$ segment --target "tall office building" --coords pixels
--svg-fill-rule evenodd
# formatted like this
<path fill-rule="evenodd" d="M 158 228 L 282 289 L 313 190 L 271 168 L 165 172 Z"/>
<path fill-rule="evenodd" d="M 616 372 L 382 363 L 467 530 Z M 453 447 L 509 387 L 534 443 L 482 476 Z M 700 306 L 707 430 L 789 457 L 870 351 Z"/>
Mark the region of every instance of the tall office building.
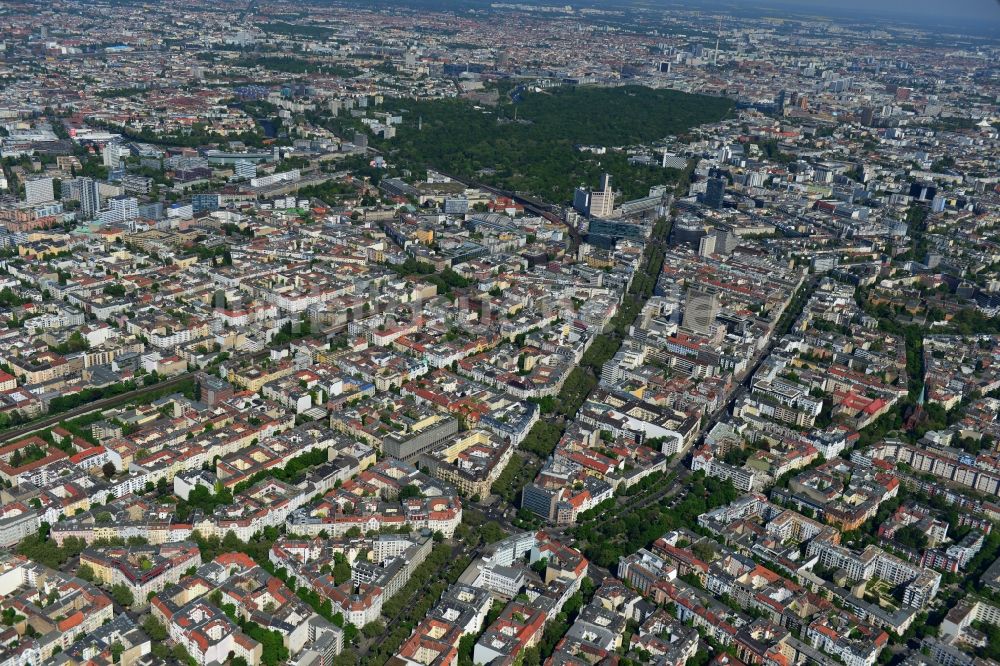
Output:
<path fill-rule="evenodd" d="M 164 218 L 164 208 L 162 202 L 152 202 L 154 203 L 145 204 L 138 206 L 138 212 L 140 217 L 146 219 L 155 221 Z"/>
<path fill-rule="evenodd" d="M 78 179 L 71 179 L 69 180 L 63 180 L 60 187 L 61 193 L 60 197 L 64 202 L 66 201 L 79 200 L 79 195 L 80 187 Z"/>
<path fill-rule="evenodd" d="M 31 180 L 25 182 L 25 190 L 26 202 L 30 205 L 36 205 L 51 202 L 55 200 L 53 182 L 53 178 L 40 178 Z"/>
<path fill-rule="evenodd" d="M 221 209 L 221 196 L 217 193 L 202 193 L 192 195 L 192 212 L 195 214 L 203 212 L 211 212 Z"/>
<path fill-rule="evenodd" d="M 234 164 L 234 170 L 236 178 L 245 179 L 252 179 L 257 177 L 257 167 L 254 162 L 247 160 L 237 160 Z"/>
<path fill-rule="evenodd" d="M 717 237 L 715 233 L 704 236 L 700 239 L 698 253 L 702 257 L 708 257 L 716 252 Z"/>
<path fill-rule="evenodd" d="M 715 235 L 715 252 L 719 254 L 726 255 L 731 254 L 739 244 L 739 236 L 735 233 L 731 227 L 716 228 Z"/>
<path fill-rule="evenodd" d="M 126 193 L 146 195 L 150 194 L 154 185 L 154 179 L 136 174 L 125 174 L 122 179 L 121 184 Z"/>
<path fill-rule="evenodd" d="M 582 186 L 574 189 L 573 208 L 582 215 L 588 214 L 590 206 L 590 193 L 588 189 Z"/>
<path fill-rule="evenodd" d="M 718 209 L 722 207 L 726 181 L 722 178 L 710 178 L 707 182 L 707 186 L 704 198 L 704 202 L 709 208 Z"/>
<path fill-rule="evenodd" d="M 909 196 L 922 201 L 933 201 L 937 193 L 937 188 L 934 183 L 920 183 L 916 182 L 911 184 L 909 192 Z"/>
<path fill-rule="evenodd" d="M 115 142 L 110 142 L 104 146 L 102 153 L 103 161 L 103 165 L 109 169 L 118 169 L 122 160 L 129 152 L 127 148 Z"/>
<path fill-rule="evenodd" d="M 594 217 L 609 217 L 614 210 L 615 196 L 611 186 L 611 178 L 610 174 L 603 174 L 600 180 L 600 189 L 591 193 L 590 197 L 589 214 Z"/>
<path fill-rule="evenodd" d="M 709 334 L 719 312 L 718 296 L 698 289 L 688 289 L 683 315 L 682 327 L 689 330 L 705 335 Z"/>
<path fill-rule="evenodd" d="M 138 202 L 136 198 L 132 197 L 120 196 L 122 197 L 115 197 L 109 200 L 109 207 L 112 214 L 112 218 L 119 223 L 135 220 L 139 217 L 138 210 Z"/>
<path fill-rule="evenodd" d="M 84 218 L 91 219 L 96 216 L 100 209 L 100 203 L 99 186 L 97 182 L 90 178 L 84 177 L 80 177 L 76 179 L 79 184 L 79 189 L 80 209 Z"/>

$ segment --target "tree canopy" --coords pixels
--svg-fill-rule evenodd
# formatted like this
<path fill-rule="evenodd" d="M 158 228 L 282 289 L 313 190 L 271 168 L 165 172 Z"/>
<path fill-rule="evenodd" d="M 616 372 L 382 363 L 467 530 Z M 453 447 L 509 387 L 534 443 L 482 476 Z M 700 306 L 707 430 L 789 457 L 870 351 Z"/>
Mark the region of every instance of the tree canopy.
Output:
<path fill-rule="evenodd" d="M 464 100 L 393 100 L 385 104 L 400 111 L 405 119 L 395 138 L 382 142 L 391 160 L 413 168 L 438 168 L 463 177 L 474 177 L 508 189 L 526 191 L 556 202 L 569 200 L 574 187 L 586 182 L 595 186 L 602 172 L 612 173 L 614 186 L 622 189 L 627 197 L 645 196 L 651 186 L 665 184 L 684 176 L 684 171 L 631 165 L 625 153 L 609 151 L 600 155 L 576 149 L 581 145 L 622 146 L 646 143 L 684 132 L 694 126 L 723 119 L 733 107 L 727 99 L 633 86 L 614 88 L 565 87 L 521 96 L 516 112 L 509 102 L 494 108 L 480 108 Z"/>

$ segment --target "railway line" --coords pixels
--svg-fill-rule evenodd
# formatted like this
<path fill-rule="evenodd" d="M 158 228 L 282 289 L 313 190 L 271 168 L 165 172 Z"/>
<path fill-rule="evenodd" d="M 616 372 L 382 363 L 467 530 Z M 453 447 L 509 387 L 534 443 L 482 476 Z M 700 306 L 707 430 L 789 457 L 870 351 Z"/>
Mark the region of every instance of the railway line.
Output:
<path fill-rule="evenodd" d="M 496 195 L 505 197 L 524 207 L 526 212 L 539 216 L 554 224 L 560 224 L 566 226 L 574 248 L 578 246 L 581 241 L 579 230 L 565 222 L 561 215 L 554 212 L 558 207 L 513 191 L 506 190 L 435 169 L 434 170 L 468 187 L 480 189 Z"/>

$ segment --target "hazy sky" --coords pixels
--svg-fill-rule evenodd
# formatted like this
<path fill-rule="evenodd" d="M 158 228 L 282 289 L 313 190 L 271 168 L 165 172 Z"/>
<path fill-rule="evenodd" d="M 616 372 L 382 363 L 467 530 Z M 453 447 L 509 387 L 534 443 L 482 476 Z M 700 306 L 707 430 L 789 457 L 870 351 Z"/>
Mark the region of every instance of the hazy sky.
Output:
<path fill-rule="evenodd" d="M 1000 0 L 749 0 L 748 4 L 764 7 L 771 6 L 781 6 L 804 12 L 812 10 L 843 14 L 855 11 L 861 13 L 918 17 L 922 19 L 937 18 L 947 23 L 957 20 L 964 22 L 973 21 L 984 24 L 991 24 L 1000 28 Z"/>

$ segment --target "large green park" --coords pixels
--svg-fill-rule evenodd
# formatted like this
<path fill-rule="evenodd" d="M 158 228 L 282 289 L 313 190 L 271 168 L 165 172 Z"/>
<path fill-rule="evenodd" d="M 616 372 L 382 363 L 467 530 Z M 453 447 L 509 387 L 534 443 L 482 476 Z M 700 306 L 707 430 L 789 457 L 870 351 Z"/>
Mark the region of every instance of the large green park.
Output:
<path fill-rule="evenodd" d="M 566 202 L 571 198 L 573 188 L 581 184 L 595 185 L 602 172 L 612 173 L 615 186 L 628 198 L 646 195 L 651 186 L 675 182 L 686 175 L 682 171 L 629 164 L 627 152 L 615 148 L 651 144 L 672 135 L 681 135 L 697 125 L 719 121 L 732 113 L 732 101 L 722 98 L 635 86 L 611 88 L 565 86 L 519 95 L 516 103 L 504 89 L 496 105 L 477 104 L 466 99 L 386 100 L 386 109 L 398 111 L 404 118 L 395 137 L 379 144 L 390 161 L 405 166 L 433 167 L 460 177 L 473 179 L 507 189 L 529 193 L 552 202 Z M 603 155 L 579 150 L 578 146 L 600 146 L 609 149 Z"/>

